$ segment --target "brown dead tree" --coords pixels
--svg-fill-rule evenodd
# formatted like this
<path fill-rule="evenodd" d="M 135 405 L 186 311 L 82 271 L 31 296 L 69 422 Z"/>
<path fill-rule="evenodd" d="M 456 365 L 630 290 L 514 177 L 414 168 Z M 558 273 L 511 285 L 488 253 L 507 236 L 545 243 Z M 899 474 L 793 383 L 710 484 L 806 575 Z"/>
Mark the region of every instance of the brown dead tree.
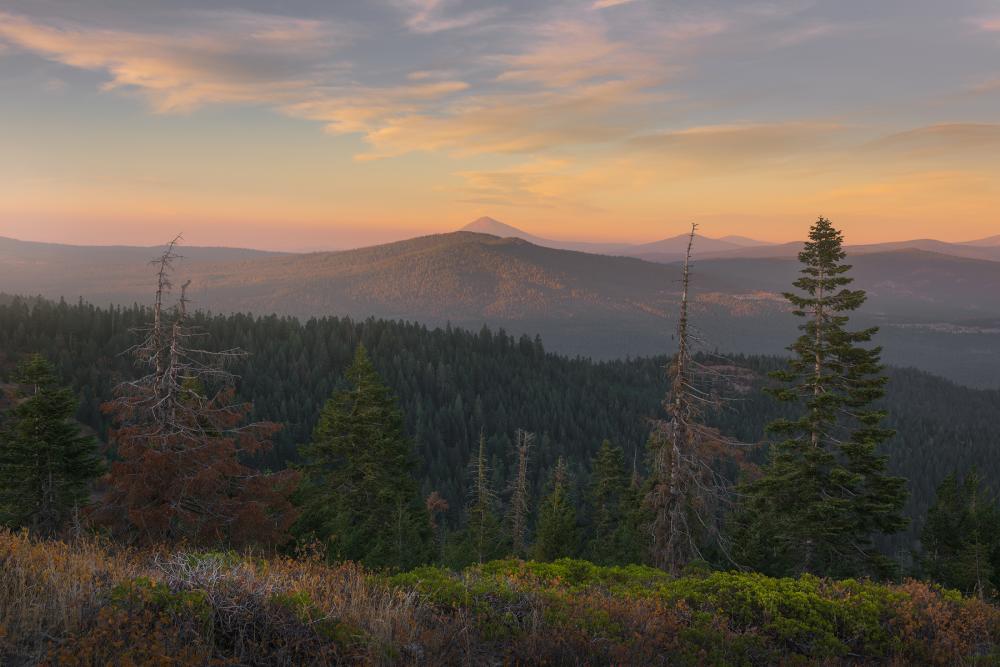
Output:
<path fill-rule="evenodd" d="M 508 521 L 510 526 L 513 554 L 519 557 L 524 557 L 527 552 L 527 523 L 530 510 L 528 471 L 529 452 L 535 438 L 534 434 L 518 429 L 516 434 L 517 442 L 517 472 L 513 484 L 511 500 L 508 515 Z"/>
<path fill-rule="evenodd" d="M 703 557 L 702 545 L 711 542 L 725 549 L 720 541 L 719 526 L 720 508 L 728 502 L 730 484 L 716 471 L 715 461 L 726 458 L 742 461 L 742 454 L 736 442 L 703 423 L 703 408 L 719 404 L 720 399 L 702 387 L 701 379 L 716 372 L 696 361 L 692 351 L 696 340 L 690 321 L 691 260 L 697 225 L 692 223 L 682 271 L 682 286 L 677 333 L 678 349 L 668 369 L 670 383 L 668 396 L 664 403 L 668 419 L 656 422 L 650 439 L 651 459 L 651 481 L 645 502 L 652 516 L 650 525 L 652 560 L 657 567 L 677 574 L 690 562 Z"/>
<path fill-rule="evenodd" d="M 116 422 L 109 434 L 117 455 L 95 518 L 127 541 L 146 544 L 181 540 L 205 544 L 270 544 L 284 540 L 295 514 L 288 498 L 296 481 L 293 473 L 263 474 L 243 462 L 269 448 L 277 424 L 247 421 L 252 405 L 235 400 L 234 376 L 225 369 L 227 363 L 245 355 L 241 350 L 210 351 L 196 344 L 205 335 L 191 323 L 188 313 L 188 280 L 181 288 L 179 299 L 169 308 L 165 302 L 170 293 L 180 237 L 176 237 L 154 263 L 158 277 L 150 326 L 138 331 L 142 341 L 127 351 L 146 374 L 116 386 L 114 398 L 102 407 Z"/>

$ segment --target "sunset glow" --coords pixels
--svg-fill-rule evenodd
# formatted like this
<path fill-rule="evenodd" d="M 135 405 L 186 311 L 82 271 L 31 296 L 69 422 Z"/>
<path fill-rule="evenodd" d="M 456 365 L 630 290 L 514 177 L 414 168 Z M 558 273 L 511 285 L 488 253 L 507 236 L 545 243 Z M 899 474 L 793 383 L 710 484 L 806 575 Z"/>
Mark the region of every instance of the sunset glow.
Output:
<path fill-rule="evenodd" d="M 1000 7 L 977 0 L 674 2 L 623 0 L 489 3 L 452 0 L 377 0 L 369 2 L 156 2 L 6 0 L 0 14 L 0 236 L 51 242 L 153 244 L 183 230 L 189 243 L 297 250 L 344 248 L 454 229 L 487 214 L 538 235 L 565 239 L 642 242 L 677 234 L 694 220 L 709 237 L 739 234 L 770 241 L 797 240 L 819 213 L 834 219 L 853 244 L 915 237 L 965 241 L 1000 233 Z"/>

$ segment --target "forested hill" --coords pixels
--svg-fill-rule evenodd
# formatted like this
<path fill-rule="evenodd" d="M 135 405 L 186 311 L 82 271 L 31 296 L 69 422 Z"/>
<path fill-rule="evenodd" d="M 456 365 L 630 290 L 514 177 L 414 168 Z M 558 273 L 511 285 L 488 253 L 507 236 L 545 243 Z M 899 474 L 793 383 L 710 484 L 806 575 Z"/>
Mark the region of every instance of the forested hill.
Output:
<path fill-rule="evenodd" d="M 439 490 L 455 510 L 464 504 L 468 459 L 481 430 L 486 433 L 496 489 L 505 489 L 514 464 L 512 442 L 517 427 L 539 433 L 533 454 L 532 471 L 536 490 L 559 455 L 570 459 L 578 485 L 585 485 L 588 461 L 605 437 L 621 444 L 642 469 L 642 450 L 651 418 L 658 417 L 665 388 L 665 357 L 599 362 L 547 353 L 539 340 L 483 330 L 477 333 L 452 328 L 436 329 L 397 321 L 326 318 L 304 322 L 289 318 L 197 315 L 210 348 L 242 347 L 250 354 L 233 369 L 240 377 L 240 395 L 254 402 L 255 417 L 285 424 L 266 466 L 279 467 L 294 457 L 296 444 L 307 441 L 321 406 L 337 385 L 358 341 L 368 346 L 377 369 L 397 394 L 416 445 L 424 491 Z M 1000 421 L 1000 391 L 969 389 L 917 370 L 891 369 L 887 400 L 889 422 L 899 433 L 887 446 L 892 471 L 909 478 L 912 495 L 907 511 L 914 518 L 922 516 L 933 497 L 935 486 L 948 472 L 976 467 L 994 485 L 1000 477 L 996 424 Z M 52 359 L 81 396 L 80 420 L 103 432 L 106 425 L 99 408 L 116 382 L 135 372 L 123 351 L 136 341 L 131 330 L 148 319 L 141 307 L 107 309 L 86 305 L 0 298 L 0 372 L 6 374 L 20 354 L 39 351 Z M 740 380 L 731 390 L 738 400 L 710 418 L 726 432 L 748 443 L 762 440 L 764 424 L 784 410 L 760 391 L 767 371 L 783 364 L 775 357 L 737 357 Z"/>
<path fill-rule="evenodd" d="M 483 323 L 520 334 L 541 334 L 550 350 L 608 359 L 673 351 L 667 332 L 676 330 L 681 266 L 549 248 L 518 239 L 455 231 L 347 251 L 284 255 L 185 247 L 179 274 L 192 281 L 188 293 L 199 307 L 219 313 L 248 312 L 260 315 L 377 317 L 478 329 Z M 856 326 L 880 325 L 887 363 L 917 367 L 970 386 L 996 388 L 1000 374 L 1000 263 L 913 250 L 848 255 L 856 288 L 865 290 L 869 298 L 853 317 Z M 692 307 L 700 330 L 715 346 L 732 353 L 781 354 L 797 322 L 783 296 L 802 268 L 793 257 L 758 258 L 696 259 L 692 282 Z M 125 305 L 148 302 L 156 278 L 149 270 L 150 248 L 115 249 L 27 244 L 0 238 L 0 285 L 9 292 Z"/>

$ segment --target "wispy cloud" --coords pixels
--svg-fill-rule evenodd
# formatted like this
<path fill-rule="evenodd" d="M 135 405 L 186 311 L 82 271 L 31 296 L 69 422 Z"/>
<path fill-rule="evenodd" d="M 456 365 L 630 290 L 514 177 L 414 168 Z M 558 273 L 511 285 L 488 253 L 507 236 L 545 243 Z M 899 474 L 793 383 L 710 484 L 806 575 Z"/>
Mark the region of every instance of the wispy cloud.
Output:
<path fill-rule="evenodd" d="M 496 79 L 500 81 L 533 83 L 546 87 L 564 87 L 597 80 L 617 79 L 621 80 L 662 79 L 663 74 L 656 56 L 635 45 L 610 39 L 601 23 L 579 20 L 558 20 L 541 25 L 530 33 L 531 43 L 519 53 L 495 56 L 491 59 L 504 69 Z"/>
<path fill-rule="evenodd" d="M 461 11 L 454 11 L 452 6 L 456 3 L 445 0 L 396 0 L 396 4 L 409 13 L 406 23 L 407 28 L 416 33 L 428 34 L 469 27 L 486 21 L 494 17 L 499 13 L 499 9 L 485 9 Z"/>
<path fill-rule="evenodd" d="M 319 81 L 318 56 L 329 54 L 337 43 L 345 41 L 347 36 L 322 22 L 237 11 L 233 12 L 196 12 L 191 15 L 189 24 L 170 32 L 138 32 L 94 27 L 68 22 L 39 22 L 20 15 L 0 14 L 0 39 L 15 47 L 35 53 L 50 60 L 78 68 L 107 73 L 111 78 L 102 86 L 107 90 L 122 89 L 136 91 L 145 96 L 157 112 L 188 111 L 209 103 L 250 103 L 288 100 Z"/>
<path fill-rule="evenodd" d="M 526 152 L 570 144 L 608 141 L 627 136 L 638 127 L 631 109 L 656 97 L 652 90 L 663 81 L 663 70 L 654 59 L 629 45 L 609 40 L 598 26 L 569 22 L 554 23 L 528 33 L 530 40 L 518 51 L 484 58 L 476 66 L 495 69 L 495 92 L 476 91 L 468 81 L 442 76 L 451 72 L 419 70 L 409 73 L 398 85 L 373 85 L 351 79 L 349 70 L 338 70 L 330 64 L 338 46 L 346 42 L 344 31 L 324 22 L 241 12 L 202 12 L 186 24 L 158 32 L 141 32 L 88 26 L 65 22 L 44 22 L 9 14 L 1 15 L 0 40 L 66 65 L 108 74 L 104 89 L 134 91 L 145 97 L 157 113 L 184 112 L 213 103 L 265 104 L 293 116 L 322 122 L 331 133 L 360 133 L 371 146 L 362 159 L 389 157 L 415 151 L 443 151 L 457 155 Z M 424 3 L 426 11 L 438 11 L 436 3 Z"/>
<path fill-rule="evenodd" d="M 1000 123 L 942 123 L 890 134 L 870 142 L 865 146 L 866 150 L 884 153 L 902 154 L 916 158 L 930 158 L 939 159 L 950 156 L 958 159 L 967 160 L 978 156 L 994 160 L 1000 149 Z"/>
<path fill-rule="evenodd" d="M 972 20 L 973 25 L 981 31 L 990 32 L 1000 32 L 1000 16 L 990 16 L 986 17 L 980 17 Z"/>
<path fill-rule="evenodd" d="M 843 138 L 847 128 L 838 123 L 818 121 L 791 121 L 775 123 L 725 124 L 706 126 L 697 126 L 638 137 L 631 142 L 634 147 L 658 153 L 690 164 L 709 165 L 713 168 L 743 168 L 749 163 L 760 164 L 766 162 L 794 159 L 805 154 L 811 155 Z"/>
<path fill-rule="evenodd" d="M 457 172 L 457 176 L 461 177 L 465 183 L 460 192 L 461 201 L 507 206 L 547 206 L 556 204 L 560 195 L 573 185 L 573 179 L 568 173 L 571 162 L 565 159 L 539 158 L 530 161 L 501 169 Z"/>
<path fill-rule="evenodd" d="M 307 99 L 285 105 L 281 108 L 290 115 L 324 123 L 328 131 L 335 134 L 354 133 L 367 133 L 387 122 L 388 118 L 398 115 L 420 114 L 429 111 L 429 105 L 467 89 L 469 84 L 461 81 L 421 81 L 413 84 L 387 87 L 370 87 L 356 86 L 314 90 Z"/>
<path fill-rule="evenodd" d="M 596 0 L 591 6 L 592 9 L 599 10 L 631 3 L 636 0 Z"/>

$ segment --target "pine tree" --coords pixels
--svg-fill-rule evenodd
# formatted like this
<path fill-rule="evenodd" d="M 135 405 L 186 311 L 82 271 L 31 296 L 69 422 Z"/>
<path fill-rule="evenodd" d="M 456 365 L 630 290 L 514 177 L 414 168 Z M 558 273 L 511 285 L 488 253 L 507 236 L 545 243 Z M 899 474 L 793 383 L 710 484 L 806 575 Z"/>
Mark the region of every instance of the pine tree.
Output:
<path fill-rule="evenodd" d="M 800 418 L 772 421 L 767 430 L 786 439 L 772 444 L 770 460 L 761 478 L 744 486 L 745 504 L 736 524 L 742 561 L 772 574 L 807 572 L 835 576 L 886 575 L 892 564 L 873 547 L 873 536 L 898 532 L 907 524 L 900 514 L 906 495 L 904 479 L 886 475 L 886 458 L 877 453 L 877 447 L 895 433 L 881 425 L 885 413 L 871 404 L 883 396 L 886 378 L 881 375 L 880 348 L 860 346 L 870 341 L 878 328 L 849 331 L 847 313 L 856 309 L 867 299 L 864 290 L 851 290 L 841 233 L 822 217 L 811 228 L 810 237 L 799 256 L 804 267 L 794 285 L 802 293 L 785 293 L 797 316 L 807 318 L 799 328 L 803 333 L 789 349 L 795 354 L 785 370 L 772 374 L 785 385 L 772 391 L 778 400 L 804 406 Z"/>
<path fill-rule="evenodd" d="M 575 507 L 570 496 L 568 470 L 564 459 L 560 457 L 552 476 L 550 492 L 540 505 L 533 556 L 536 561 L 551 561 L 559 558 L 575 556 L 578 548 L 577 519 Z"/>
<path fill-rule="evenodd" d="M 956 474 L 952 474 L 945 478 L 938 488 L 935 502 L 928 512 L 926 522 L 920 535 L 923 549 L 922 566 L 930 577 L 946 586 L 982 596 L 990 595 L 1000 588 L 1000 508 L 995 500 L 989 497 L 982 487 L 982 480 L 974 469 L 960 482 Z"/>
<path fill-rule="evenodd" d="M 629 563 L 631 536 L 627 535 L 629 526 L 627 518 L 632 498 L 628 473 L 625 466 L 624 453 L 621 447 L 615 446 L 608 440 L 604 440 L 592 463 L 592 480 L 590 492 L 593 511 L 593 530 L 586 552 L 588 558 L 597 564 L 625 564 Z"/>
<path fill-rule="evenodd" d="M 311 443 L 302 448 L 304 480 L 300 490 L 302 514 L 295 530 L 301 539 L 319 539 L 325 544 L 331 559 L 357 561 L 374 568 L 409 568 L 428 561 L 430 553 L 430 528 L 413 473 L 412 445 L 404 432 L 402 414 L 388 388 L 382 383 L 364 347 L 359 344 L 351 365 L 345 373 L 348 387 L 334 392 L 322 412 Z"/>
<path fill-rule="evenodd" d="M 90 484 L 103 472 L 103 461 L 99 455 L 95 438 L 81 434 L 81 428 L 73 419 L 78 402 L 70 390 L 59 386 L 53 366 L 42 356 L 35 354 L 30 356 L 19 365 L 14 379 L 20 387 L 15 405 L 5 417 L 0 434 L 0 521 L 13 528 L 27 527 L 34 533 L 46 536 L 56 535 L 78 511 L 88 504 Z"/>

